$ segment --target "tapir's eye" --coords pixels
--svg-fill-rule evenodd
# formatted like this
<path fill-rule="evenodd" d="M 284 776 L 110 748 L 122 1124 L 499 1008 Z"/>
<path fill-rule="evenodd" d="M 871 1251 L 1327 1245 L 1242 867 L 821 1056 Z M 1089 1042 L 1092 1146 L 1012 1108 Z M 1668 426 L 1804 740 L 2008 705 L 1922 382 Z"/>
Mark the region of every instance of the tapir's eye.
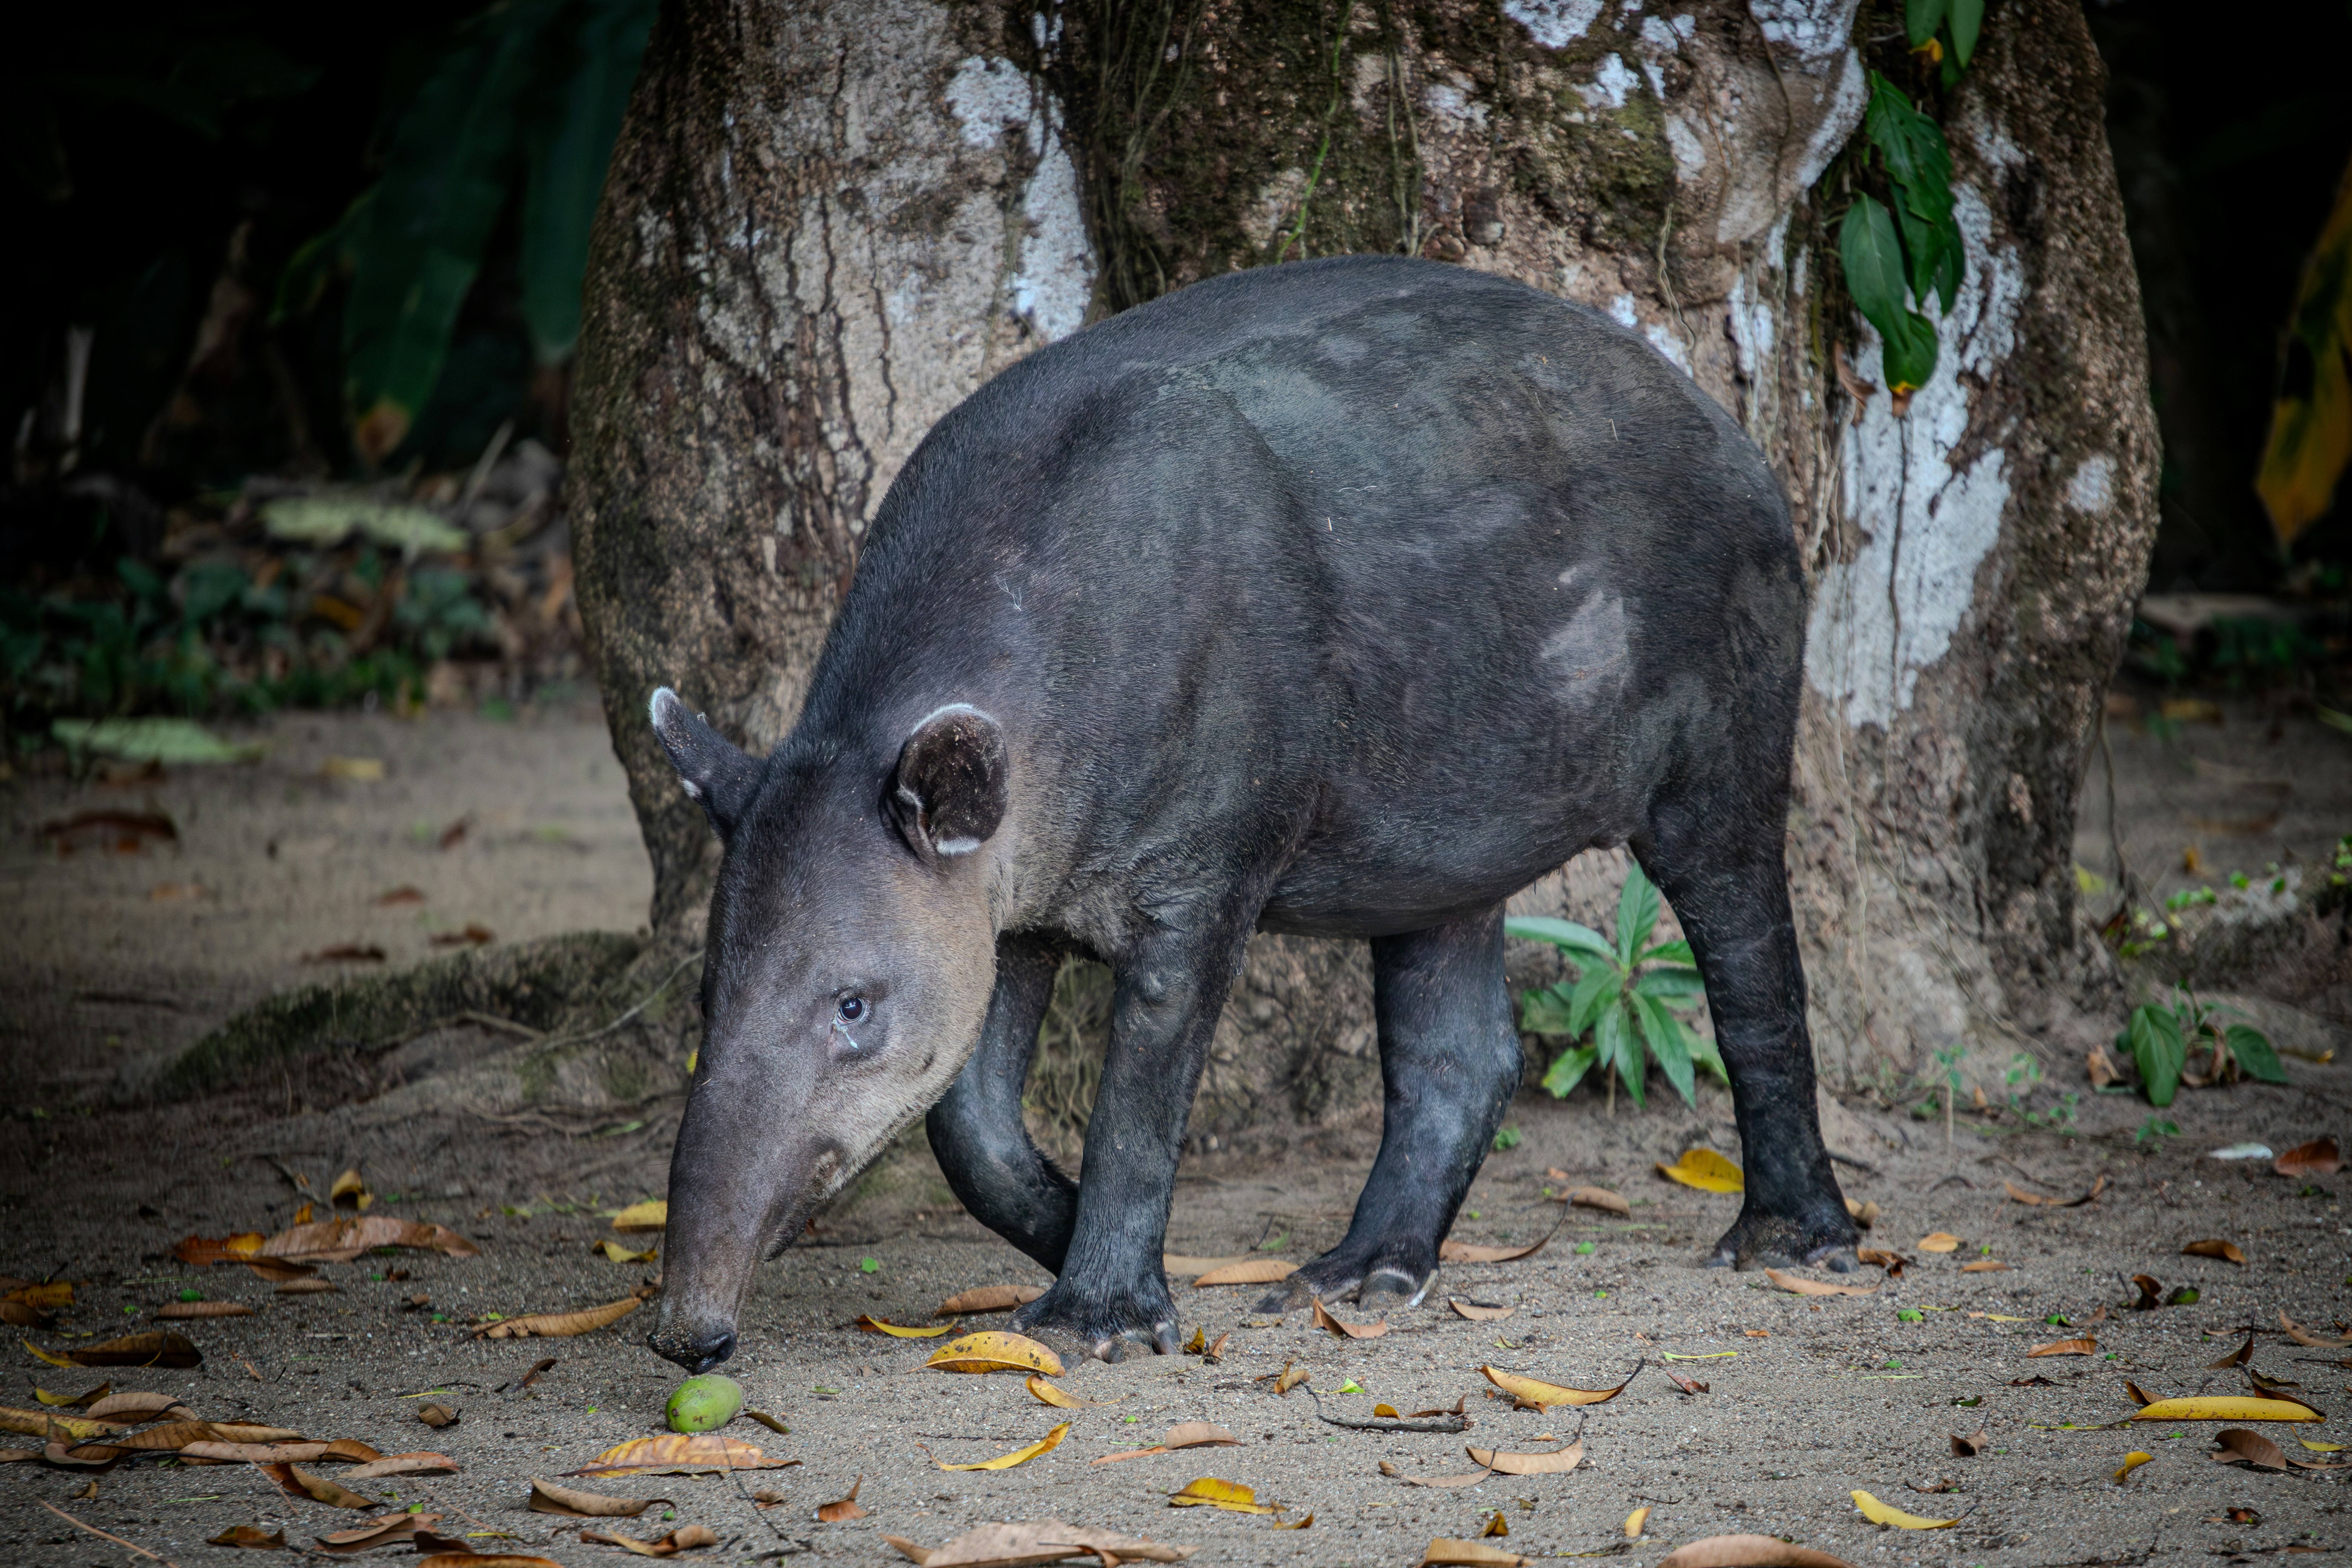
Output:
<path fill-rule="evenodd" d="M 853 994 L 840 998 L 838 1005 L 840 1016 L 845 1021 L 852 1023 L 858 1022 L 865 1015 L 867 1005 L 862 997 Z"/>

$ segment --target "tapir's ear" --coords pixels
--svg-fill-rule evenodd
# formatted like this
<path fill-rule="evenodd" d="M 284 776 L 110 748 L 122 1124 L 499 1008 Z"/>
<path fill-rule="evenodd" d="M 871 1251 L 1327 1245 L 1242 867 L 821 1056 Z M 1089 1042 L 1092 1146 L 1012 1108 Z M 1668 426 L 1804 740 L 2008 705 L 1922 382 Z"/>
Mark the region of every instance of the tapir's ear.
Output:
<path fill-rule="evenodd" d="M 649 705 L 650 722 L 677 773 L 685 792 L 702 805 L 713 826 L 722 837 L 730 835 L 752 797 L 758 780 L 759 763 L 722 737 L 698 715 L 689 711 L 675 691 L 664 686 L 654 693 Z"/>
<path fill-rule="evenodd" d="M 1007 808 L 1009 750 L 1000 726 L 988 714 L 963 703 L 941 708 L 925 719 L 905 742 L 886 794 L 886 808 L 910 847 L 926 861 L 971 854 L 995 832 Z"/>

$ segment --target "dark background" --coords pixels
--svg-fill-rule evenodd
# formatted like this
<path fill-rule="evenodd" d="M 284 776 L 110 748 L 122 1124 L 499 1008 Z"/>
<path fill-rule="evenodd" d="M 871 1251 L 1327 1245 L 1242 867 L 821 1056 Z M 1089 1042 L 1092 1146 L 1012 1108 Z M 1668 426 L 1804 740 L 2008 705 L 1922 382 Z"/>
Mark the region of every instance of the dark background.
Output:
<path fill-rule="evenodd" d="M 0 404 L 14 439 L 23 414 L 56 394 L 69 322 L 96 327 L 82 468 L 130 474 L 163 504 L 257 473 L 355 474 L 341 395 L 337 299 L 272 329 L 266 319 L 278 275 L 297 245 L 328 226 L 375 175 L 387 129 L 452 26 L 479 7 L 458 0 L 426 0 L 392 12 L 307 5 L 43 6 L 18 17 L 0 81 L 8 159 L 0 187 L 10 304 L 0 322 Z M 2282 5 L 2228 19 L 2185 0 L 2119 0 L 2089 8 L 2110 72 L 2110 129 L 2147 309 L 2155 391 L 2167 451 L 2152 590 L 2268 589 L 2294 564 L 2277 547 L 2252 486 L 2268 420 L 2281 327 L 2352 148 L 2345 62 L 2352 58 L 2352 4 Z M 495 241 L 437 391 L 386 469 L 447 469 L 469 463 L 502 420 L 562 451 L 562 395 L 534 380 L 519 313 L 512 234 Z M 195 426 L 155 433 L 240 227 L 249 223 L 236 274 L 259 301 L 229 366 L 189 391 L 203 405 Z M 2352 552 L 2341 506 L 2298 540 L 2294 558 L 2339 565 Z"/>

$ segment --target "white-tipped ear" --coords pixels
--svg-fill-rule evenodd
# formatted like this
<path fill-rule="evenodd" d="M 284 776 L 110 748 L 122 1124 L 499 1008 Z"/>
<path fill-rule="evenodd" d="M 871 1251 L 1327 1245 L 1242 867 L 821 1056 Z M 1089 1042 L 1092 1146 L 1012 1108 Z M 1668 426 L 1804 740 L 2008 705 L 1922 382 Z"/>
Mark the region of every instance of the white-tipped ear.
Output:
<path fill-rule="evenodd" d="M 685 793 L 703 806 L 715 829 L 724 837 L 730 833 L 750 802 L 758 780 L 759 763 L 718 733 L 702 717 L 690 711 L 674 690 L 665 686 L 653 692 L 648 708 L 649 721 L 677 772 Z"/>
<path fill-rule="evenodd" d="M 957 703 L 937 710 L 920 722 L 906 742 L 886 793 L 885 807 L 910 847 L 928 862 L 976 852 L 997 829 L 1008 806 L 1010 751 L 1001 728 L 990 715 L 968 704 Z"/>

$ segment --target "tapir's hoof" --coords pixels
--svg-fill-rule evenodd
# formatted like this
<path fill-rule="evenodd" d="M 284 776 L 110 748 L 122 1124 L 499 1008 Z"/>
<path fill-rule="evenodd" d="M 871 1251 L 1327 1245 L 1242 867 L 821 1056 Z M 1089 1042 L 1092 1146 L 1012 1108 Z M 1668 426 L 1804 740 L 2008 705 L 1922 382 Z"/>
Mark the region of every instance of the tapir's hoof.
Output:
<path fill-rule="evenodd" d="M 1782 1216 L 1744 1213 L 1721 1239 L 1707 1261 L 1707 1267 L 1728 1267 L 1742 1271 L 1770 1268 L 1811 1267 L 1842 1273 L 1853 1271 L 1860 1266 L 1854 1251 L 1859 1236 L 1848 1215 L 1834 1210 L 1811 1222 Z"/>
<path fill-rule="evenodd" d="M 1083 1356 L 1115 1363 L 1131 1348 L 1173 1355 L 1179 1349 L 1177 1313 L 1162 1281 L 1155 1301 L 1148 1289 L 1108 1299 L 1072 1289 L 1065 1296 L 1066 1279 L 1014 1312 L 1010 1327 L 1057 1349 L 1071 1348 Z"/>
<path fill-rule="evenodd" d="M 1418 1305 L 1426 1295 L 1436 1276 L 1433 1269 L 1418 1279 L 1391 1269 L 1383 1268 L 1376 1271 L 1363 1281 L 1356 1295 L 1356 1300 L 1364 1314 L 1382 1316 Z"/>

